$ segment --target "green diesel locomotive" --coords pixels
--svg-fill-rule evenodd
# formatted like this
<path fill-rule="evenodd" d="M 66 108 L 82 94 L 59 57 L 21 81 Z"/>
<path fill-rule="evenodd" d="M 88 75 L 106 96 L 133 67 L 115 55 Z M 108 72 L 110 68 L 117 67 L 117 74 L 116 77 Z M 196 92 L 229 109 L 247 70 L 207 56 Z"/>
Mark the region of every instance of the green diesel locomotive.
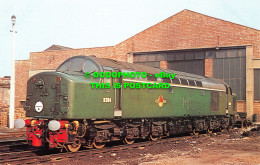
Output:
<path fill-rule="evenodd" d="M 133 143 L 135 139 L 141 138 L 153 140 L 166 136 L 182 133 L 192 133 L 196 134 L 201 131 L 209 131 L 225 129 L 233 125 L 235 121 L 236 111 L 236 96 L 232 91 L 229 85 L 220 80 L 192 74 L 176 71 L 156 68 L 92 56 L 75 56 L 62 63 L 55 72 L 44 72 L 34 75 L 28 80 L 27 87 L 27 96 L 24 108 L 26 111 L 26 116 L 32 118 L 25 120 L 17 120 L 15 123 L 16 127 L 27 126 L 27 141 L 37 147 L 47 146 L 51 148 L 60 148 L 72 151 L 76 151 L 83 145 L 90 147 L 101 148 L 108 142 L 121 140 L 128 144 Z M 95 77 L 93 73 L 102 73 L 105 75 L 118 75 L 136 73 L 147 73 L 147 77 L 142 76 L 130 77 L 120 76 L 112 77 Z M 176 77 L 155 77 L 155 75 L 162 72 L 168 75 L 173 75 Z"/>

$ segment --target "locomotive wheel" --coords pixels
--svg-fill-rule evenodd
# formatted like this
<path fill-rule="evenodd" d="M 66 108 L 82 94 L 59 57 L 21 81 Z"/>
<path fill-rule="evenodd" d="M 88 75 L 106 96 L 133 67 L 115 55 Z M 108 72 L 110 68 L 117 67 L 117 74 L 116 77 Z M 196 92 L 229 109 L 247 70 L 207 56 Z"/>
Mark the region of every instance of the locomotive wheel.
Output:
<path fill-rule="evenodd" d="M 224 130 L 221 126 L 219 129 L 220 132 L 223 132 Z"/>
<path fill-rule="evenodd" d="M 195 136 L 200 135 L 198 134 L 200 133 L 195 131 L 197 130 L 193 129 L 193 135 L 197 135 Z"/>
<path fill-rule="evenodd" d="M 93 147 L 93 143 L 89 144 L 85 145 L 87 146 L 83 146 L 89 149 L 92 149 Z"/>
<path fill-rule="evenodd" d="M 135 141 L 135 139 L 130 139 L 126 137 L 123 139 L 123 142 L 126 144 L 133 144 Z"/>
<path fill-rule="evenodd" d="M 233 126 L 229 125 L 231 126 L 228 126 L 227 131 L 229 131 L 233 129 Z"/>
<path fill-rule="evenodd" d="M 99 142 L 93 141 L 93 143 L 92 144 L 94 148 L 99 149 L 103 148 L 105 145 L 105 143 L 103 142 Z"/>
<path fill-rule="evenodd" d="M 77 143 L 72 143 L 74 144 L 68 144 L 67 147 L 69 151 L 74 152 L 78 151 L 80 149 L 81 145 L 81 143 L 75 144 Z"/>
<path fill-rule="evenodd" d="M 156 137 L 151 134 L 149 136 L 149 140 L 153 141 L 157 141 L 158 139 L 158 137 Z"/>
<path fill-rule="evenodd" d="M 207 129 L 207 132 L 211 134 L 213 131 L 211 129 Z"/>

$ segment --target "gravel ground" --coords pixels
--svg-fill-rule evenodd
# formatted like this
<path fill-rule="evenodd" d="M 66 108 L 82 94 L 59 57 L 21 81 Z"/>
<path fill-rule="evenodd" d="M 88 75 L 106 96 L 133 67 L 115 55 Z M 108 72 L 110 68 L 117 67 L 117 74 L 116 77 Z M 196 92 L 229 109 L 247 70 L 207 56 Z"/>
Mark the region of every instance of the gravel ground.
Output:
<path fill-rule="evenodd" d="M 135 149 L 131 149 L 115 153 L 102 153 L 97 155 L 82 157 L 79 159 L 70 159 L 52 162 L 47 163 L 50 164 L 94 164 L 106 164 L 113 165 L 122 164 L 134 165 L 138 164 L 142 165 L 173 164 L 193 164 L 241 164 L 260 164 L 260 131 L 249 132 L 245 132 L 242 137 L 240 129 L 235 129 L 229 132 L 208 134 L 202 134 L 198 137 L 188 138 L 184 136 L 180 140 L 162 144 L 155 144 L 151 146 L 144 147 L 140 147 Z"/>

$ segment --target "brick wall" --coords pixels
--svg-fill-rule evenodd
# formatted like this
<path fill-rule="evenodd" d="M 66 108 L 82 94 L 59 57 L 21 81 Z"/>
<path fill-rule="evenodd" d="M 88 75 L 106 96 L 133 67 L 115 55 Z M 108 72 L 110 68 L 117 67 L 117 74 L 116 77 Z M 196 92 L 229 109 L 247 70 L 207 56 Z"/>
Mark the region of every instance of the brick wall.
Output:
<path fill-rule="evenodd" d="M 237 111 L 240 112 L 246 112 L 246 102 L 244 101 L 240 101 L 238 102 L 237 103 Z"/>
<path fill-rule="evenodd" d="M 253 107 L 254 105 L 254 115 L 255 113 L 258 117 L 258 123 L 260 120 L 260 102 L 254 102 Z"/>
<path fill-rule="evenodd" d="M 20 101 L 22 100 L 26 100 L 26 91 L 27 81 L 29 78 L 29 74 L 30 62 L 27 60 L 17 60 L 15 64 L 16 65 L 15 76 L 16 74 L 15 89 L 15 107 L 21 107 L 21 105 Z"/>
<path fill-rule="evenodd" d="M 30 70 L 43 69 L 55 69 L 64 61 L 69 58 L 73 56 L 82 55 L 95 55 L 98 57 L 111 58 L 112 60 L 113 48 L 114 47 L 97 47 L 95 48 L 90 48 L 74 49 L 60 50 L 52 51 L 36 52 L 32 52 L 30 55 L 29 64 L 30 62 Z"/>
<path fill-rule="evenodd" d="M 10 108 L 0 108 L 0 127 L 8 127 L 9 115 L 8 117 L 9 109 Z"/>
<path fill-rule="evenodd" d="M 8 118 L 9 108 L 10 92 L 10 77 L 2 77 L 4 78 L 0 78 L 0 127 L 7 127 L 8 125 Z"/>
<path fill-rule="evenodd" d="M 213 77 L 213 59 L 208 58 L 210 59 L 205 59 L 205 76 L 209 77 Z"/>
<path fill-rule="evenodd" d="M 21 118 L 25 118 L 25 112 L 20 103 L 20 100 L 25 100 L 26 94 L 26 83 L 29 77 L 29 61 L 27 60 L 17 60 L 15 66 L 16 64 L 16 76 L 15 87 L 16 85 L 15 94 L 15 119 Z M 5 78 L 0 78 L 0 127 L 8 127 L 8 122 L 9 118 L 8 113 L 9 115 L 9 110 L 10 90 L 10 77 L 3 77 Z"/>
<path fill-rule="evenodd" d="M 160 68 L 167 69 L 168 69 L 168 62 L 166 61 L 160 61 Z"/>
<path fill-rule="evenodd" d="M 10 77 L 2 77 L 4 78 L 0 78 L 0 108 L 3 107 L 7 107 L 9 106 L 10 90 Z"/>
<path fill-rule="evenodd" d="M 5 107 L 9 106 L 10 92 L 10 87 L 6 87 L 0 86 L 0 107 Z"/>
<path fill-rule="evenodd" d="M 127 52 L 150 51 L 161 50 L 182 49 L 195 48 L 213 47 L 220 46 L 245 45 L 250 44 L 254 45 L 254 57 L 260 57 L 259 50 L 260 33 L 259 30 L 255 30 L 250 28 L 225 21 L 187 10 L 185 10 L 149 28 L 126 40 L 115 46 L 115 56 L 125 56 L 126 51 Z"/>
<path fill-rule="evenodd" d="M 36 69 L 55 68 L 63 61 L 71 56 L 80 55 L 95 55 L 99 57 L 103 57 L 120 60 L 121 61 L 127 61 L 127 53 L 143 51 L 169 50 L 180 49 L 214 47 L 219 46 L 227 46 L 246 45 L 250 44 L 254 46 L 254 58 L 260 58 L 260 31 L 250 28 L 201 14 L 187 10 L 178 13 L 159 23 L 145 30 L 122 42 L 114 46 L 106 47 L 86 48 L 39 52 L 32 52 L 29 60 L 31 64 L 30 69 Z"/>
<path fill-rule="evenodd" d="M 153 51 L 160 50 L 173 50 L 178 49 L 201 48 L 223 46 L 253 45 L 253 54 L 254 58 L 260 58 L 260 31 L 258 30 L 215 18 L 187 10 L 184 10 L 137 34 L 114 46 L 108 47 L 87 48 L 77 49 L 58 50 L 54 51 L 34 52 L 30 54 L 30 59 L 26 62 L 17 62 L 22 64 L 17 65 L 24 74 L 28 74 L 28 70 L 43 69 L 52 69 L 56 68 L 66 59 L 72 56 L 79 55 L 95 55 L 98 57 L 104 57 L 123 61 L 127 61 L 127 54 L 133 52 Z M 26 75 L 22 76 L 19 72 L 16 72 L 17 82 L 20 88 L 16 89 L 18 95 L 16 98 L 16 106 L 20 105 L 19 100 L 25 98 L 26 84 Z M 212 77 L 212 59 L 205 59 L 205 72 L 206 76 Z M 238 110 L 245 111 L 244 103 L 238 103 Z M 256 108 L 255 112 L 259 112 L 258 106 Z M 163 63 L 162 67 L 166 67 Z"/>

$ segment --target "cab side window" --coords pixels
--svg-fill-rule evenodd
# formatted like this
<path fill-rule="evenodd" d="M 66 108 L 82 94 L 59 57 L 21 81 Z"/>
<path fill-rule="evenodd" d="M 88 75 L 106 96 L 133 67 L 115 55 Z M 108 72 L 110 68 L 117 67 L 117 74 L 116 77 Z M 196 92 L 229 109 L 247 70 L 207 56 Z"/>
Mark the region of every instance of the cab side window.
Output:
<path fill-rule="evenodd" d="M 112 85 L 112 78 L 111 77 L 109 78 L 104 77 L 104 79 L 103 77 L 104 83 L 110 83 L 108 84 Z M 108 70 L 104 70 L 105 76 L 107 72 L 111 72 L 110 73 L 111 76 L 112 72 Z"/>

